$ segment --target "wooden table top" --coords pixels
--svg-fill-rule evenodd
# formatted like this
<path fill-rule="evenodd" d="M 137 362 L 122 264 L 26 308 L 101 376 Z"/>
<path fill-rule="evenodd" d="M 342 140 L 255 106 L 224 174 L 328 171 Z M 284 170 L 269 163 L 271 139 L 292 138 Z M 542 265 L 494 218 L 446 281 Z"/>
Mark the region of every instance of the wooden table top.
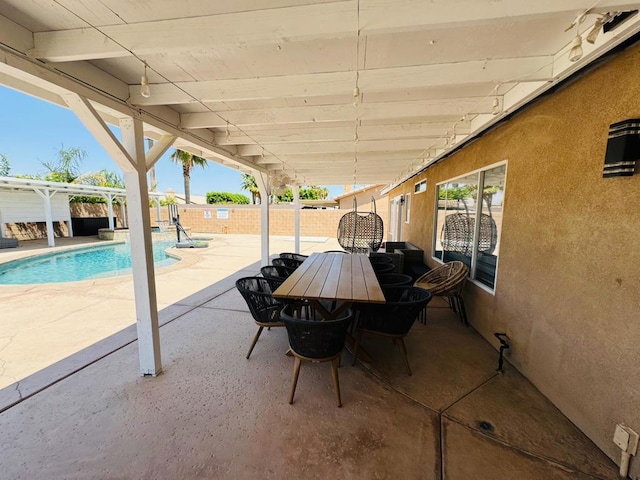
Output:
<path fill-rule="evenodd" d="M 380 303 L 385 303 L 385 299 L 374 271 L 368 258 L 363 255 L 327 253 L 313 253 L 276 290 L 273 294 L 274 297 L 285 298 L 295 298 L 335 300 L 347 302 Z"/>

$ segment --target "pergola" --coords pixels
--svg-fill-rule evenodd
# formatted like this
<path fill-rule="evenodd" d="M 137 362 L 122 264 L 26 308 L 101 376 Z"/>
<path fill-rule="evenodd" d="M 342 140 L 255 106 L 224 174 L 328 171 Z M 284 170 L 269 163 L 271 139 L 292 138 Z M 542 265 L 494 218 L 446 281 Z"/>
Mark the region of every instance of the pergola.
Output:
<path fill-rule="evenodd" d="M 104 198 L 107 204 L 109 228 L 114 230 L 113 211 L 113 202 L 116 201 L 125 209 L 126 190 L 122 189 L 79 184 L 72 184 L 11 177 L 0 177 L 0 190 L 11 191 L 22 191 L 33 192 L 39 196 L 43 202 L 42 208 L 44 210 L 48 244 L 51 247 L 55 246 L 51 200 L 55 194 L 92 196 Z M 166 195 L 158 192 L 148 192 L 149 196 L 159 199 Z M 5 237 L 5 231 L 4 222 L 0 226 L 0 238 Z M 72 225 L 68 223 L 69 231 L 73 237 Z M 158 200 L 157 207 L 161 206 Z M 122 215 L 125 220 L 127 215 Z M 160 219 L 160 213 L 157 218 Z"/>
<path fill-rule="evenodd" d="M 264 199 L 274 186 L 312 184 L 396 184 L 449 154 L 640 32 L 640 15 L 625 15 L 639 5 L 618 0 L 515 1 L 476 0 L 439 2 L 383 0 L 279 0 L 223 2 L 158 0 L 154 2 L 57 0 L 50 2 L 7 0 L 0 4 L 0 83 L 73 110 L 124 172 L 127 187 L 141 368 L 142 374 L 156 375 L 161 369 L 146 173 L 171 145 L 255 176 Z M 268 260 L 269 206 L 262 205 L 263 263 Z M 107 124 L 119 126 L 122 138 L 115 138 Z M 154 146 L 145 152 L 144 137 L 156 140 Z"/>

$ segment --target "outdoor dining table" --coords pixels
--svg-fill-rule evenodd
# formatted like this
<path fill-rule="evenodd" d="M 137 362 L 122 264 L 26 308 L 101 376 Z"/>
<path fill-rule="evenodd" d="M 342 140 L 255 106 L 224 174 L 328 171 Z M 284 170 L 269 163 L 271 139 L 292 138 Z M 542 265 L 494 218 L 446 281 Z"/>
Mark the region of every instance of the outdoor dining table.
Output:
<path fill-rule="evenodd" d="M 312 253 L 273 293 L 273 297 L 287 299 L 304 299 L 328 321 L 336 318 L 354 303 L 385 303 L 385 298 L 369 259 L 365 255 L 330 253 Z M 363 349 L 359 357 L 370 363 L 371 357 Z M 347 346 L 352 347 L 354 342 L 352 336 L 347 334 Z"/>
<path fill-rule="evenodd" d="M 363 255 L 331 253 L 313 253 L 272 293 L 275 298 L 296 299 L 306 299 L 310 305 L 319 311 L 326 320 L 336 319 L 343 311 L 354 303 L 385 303 L 385 298 L 368 257 Z"/>

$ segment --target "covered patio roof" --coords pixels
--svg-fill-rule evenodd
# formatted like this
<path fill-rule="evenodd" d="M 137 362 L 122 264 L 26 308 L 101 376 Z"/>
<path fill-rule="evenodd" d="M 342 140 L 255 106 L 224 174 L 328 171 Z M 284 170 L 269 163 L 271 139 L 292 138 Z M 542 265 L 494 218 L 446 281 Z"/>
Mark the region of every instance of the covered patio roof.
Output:
<path fill-rule="evenodd" d="M 154 139 L 176 135 L 175 146 L 245 172 L 265 172 L 280 183 L 315 184 L 394 183 L 447 154 L 640 31 L 640 15 L 623 16 L 617 14 L 637 8 L 638 4 L 619 0 L 523 1 L 496 2 L 492 0 L 436 2 L 383 0 L 270 0 L 262 2 L 214 2 L 195 0 L 186 5 L 168 0 L 140 3 L 123 0 L 105 0 L 90 7 L 80 0 L 65 0 L 45 3 L 10 0 L 0 3 L 0 83 L 64 106 L 78 107 L 68 95 L 69 91 L 86 98 L 104 122 L 117 124 L 122 117 L 134 114 L 144 122 L 144 135 Z M 141 91 L 143 74 L 149 91 Z"/>

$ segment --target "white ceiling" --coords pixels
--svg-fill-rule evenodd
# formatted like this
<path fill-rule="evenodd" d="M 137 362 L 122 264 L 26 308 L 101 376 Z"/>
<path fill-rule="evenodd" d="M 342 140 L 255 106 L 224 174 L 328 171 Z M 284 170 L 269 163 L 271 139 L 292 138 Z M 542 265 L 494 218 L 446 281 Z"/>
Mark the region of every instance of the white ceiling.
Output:
<path fill-rule="evenodd" d="M 576 0 L 434 0 L 237 0 L 224 2 L 205 0 L 92 0 L 5 0 L 0 3 L 0 83 L 60 104 L 66 90 L 87 97 L 108 123 L 133 110 L 144 116 L 146 135 L 156 139 L 166 133 L 179 136 L 176 146 L 244 171 L 252 169 L 278 174 L 282 171 L 302 184 L 394 183 L 435 160 L 640 31 L 640 14 L 630 18 L 611 33 L 600 34 L 594 45 L 583 41 L 584 57 L 577 62 L 568 62 L 568 51 L 576 30 L 564 31 L 580 13 L 590 9 L 579 29 L 584 38 L 600 14 L 640 8 L 639 2 Z M 140 81 L 146 61 L 152 94 L 148 99 L 140 96 Z M 491 113 L 496 98 L 501 108 L 500 114 Z"/>

